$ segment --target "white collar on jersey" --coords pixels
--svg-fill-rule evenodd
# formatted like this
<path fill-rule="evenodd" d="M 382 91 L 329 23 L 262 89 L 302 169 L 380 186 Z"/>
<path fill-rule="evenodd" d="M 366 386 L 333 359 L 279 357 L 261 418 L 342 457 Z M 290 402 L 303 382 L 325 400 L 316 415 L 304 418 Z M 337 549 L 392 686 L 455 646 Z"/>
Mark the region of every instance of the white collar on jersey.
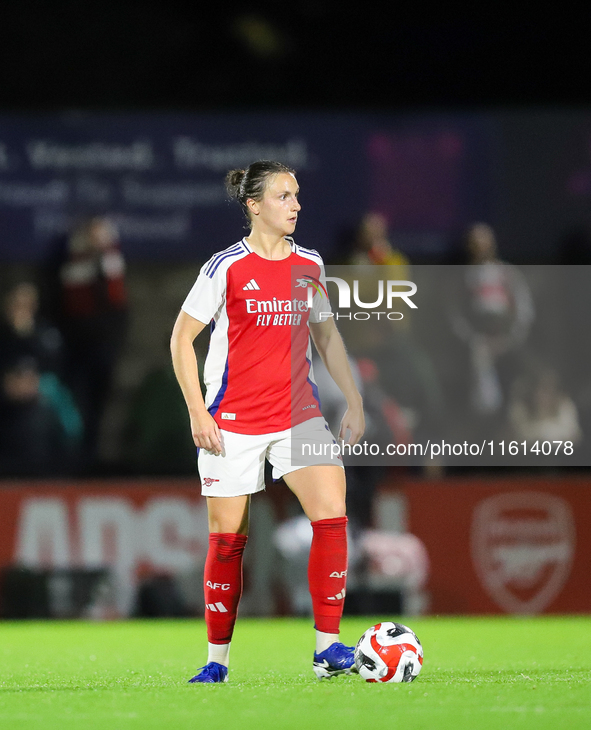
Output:
<path fill-rule="evenodd" d="M 296 252 L 296 245 L 294 239 L 290 236 L 284 236 L 285 239 L 289 244 L 292 252 Z M 252 249 L 247 242 L 245 236 L 242 240 L 243 245 L 249 253 L 253 253 Z"/>

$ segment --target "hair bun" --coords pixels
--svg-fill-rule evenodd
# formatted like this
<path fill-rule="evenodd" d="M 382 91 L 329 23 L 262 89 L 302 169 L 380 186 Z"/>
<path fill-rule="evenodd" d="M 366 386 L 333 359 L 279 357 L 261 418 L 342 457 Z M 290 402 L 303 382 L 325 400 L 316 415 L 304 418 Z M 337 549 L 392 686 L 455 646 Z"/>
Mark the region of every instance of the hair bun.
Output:
<path fill-rule="evenodd" d="M 245 170 L 239 169 L 228 171 L 225 182 L 227 193 L 233 198 L 239 198 L 240 188 L 245 175 Z"/>

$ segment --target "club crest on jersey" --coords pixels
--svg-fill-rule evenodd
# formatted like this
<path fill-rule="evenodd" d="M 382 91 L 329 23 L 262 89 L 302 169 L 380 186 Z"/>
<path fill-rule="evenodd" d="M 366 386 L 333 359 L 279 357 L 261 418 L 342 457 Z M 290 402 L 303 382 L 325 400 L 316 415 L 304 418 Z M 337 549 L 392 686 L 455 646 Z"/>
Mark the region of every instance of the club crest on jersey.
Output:
<path fill-rule="evenodd" d="M 307 288 L 307 303 L 309 308 L 312 308 L 313 304 L 313 299 L 315 295 L 315 292 L 319 294 L 321 298 L 323 297 L 328 300 L 328 294 L 324 285 L 317 279 L 310 275 L 306 275 L 296 280 L 295 288 Z"/>
<path fill-rule="evenodd" d="M 221 480 L 207 477 L 202 480 L 205 487 L 210 487 L 214 482 L 218 482 Z"/>
<path fill-rule="evenodd" d="M 328 299 L 328 294 L 326 289 L 322 283 L 316 278 L 309 275 L 304 275 L 306 276 L 296 279 L 295 288 L 306 288 L 311 287 L 322 296 Z"/>

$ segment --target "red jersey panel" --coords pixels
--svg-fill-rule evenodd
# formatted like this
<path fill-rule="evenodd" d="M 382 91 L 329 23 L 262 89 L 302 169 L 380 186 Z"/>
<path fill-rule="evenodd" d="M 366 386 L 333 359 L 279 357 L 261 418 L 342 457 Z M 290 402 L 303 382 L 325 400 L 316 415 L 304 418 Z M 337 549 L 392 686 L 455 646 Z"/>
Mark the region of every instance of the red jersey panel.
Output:
<path fill-rule="evenodd" d="M 242 242 L 214 256 L 203 268 L 196 283 L 183 306 L 183 310 L 203 322 L 213 321 L 213 331 L 205 367 L 206 405 L 221 429 L 248 434 L 267 433 L 284 430 L 321 414 L 319 398 L 311 367 L 311 351 L 308 321 L 318 321 L 319 311 L 330 311 L 328 299 L 319 304 L 315 298 L 313 309 L 309 309 L 307 283 L 301 277 L 304 272 L 318 281 L 324 278 L 322 261 L 317 252 L 303 249 L 291 241 L 292 254 L 287 258 L 279 261 L 263 259 Z M 294 276 L 294 265 L 297 271 L 298 281 Z"/>

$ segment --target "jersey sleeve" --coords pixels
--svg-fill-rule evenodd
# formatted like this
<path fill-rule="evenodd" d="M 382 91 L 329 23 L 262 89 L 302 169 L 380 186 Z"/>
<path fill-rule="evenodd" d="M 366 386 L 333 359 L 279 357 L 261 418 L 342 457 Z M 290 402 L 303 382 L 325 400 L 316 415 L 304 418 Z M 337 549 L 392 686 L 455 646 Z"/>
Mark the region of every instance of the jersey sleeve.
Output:
<path fill-rule="evenodd" d="M 209 263 L 208 261 L 201 269 L 198 278 L 186 298 L 181 309 L 192 317 L 206 324 L 212 320 L 225 299 L 226 289 L 226 267 L 219 267 L 211 277 L 205 273 Z"/>
<path fill-rule="evenodd" d="M 315 291 L 312 308 L 309 319 L 310 323 L 316 323 L 326 321 L 329 317 L 325 315 L 332 313 L 330 302 L 328 298 L 324 263 L 322 261 L 318 264 L 320 268 L 319 279 L 321 285 L 320 292 Z"/>

